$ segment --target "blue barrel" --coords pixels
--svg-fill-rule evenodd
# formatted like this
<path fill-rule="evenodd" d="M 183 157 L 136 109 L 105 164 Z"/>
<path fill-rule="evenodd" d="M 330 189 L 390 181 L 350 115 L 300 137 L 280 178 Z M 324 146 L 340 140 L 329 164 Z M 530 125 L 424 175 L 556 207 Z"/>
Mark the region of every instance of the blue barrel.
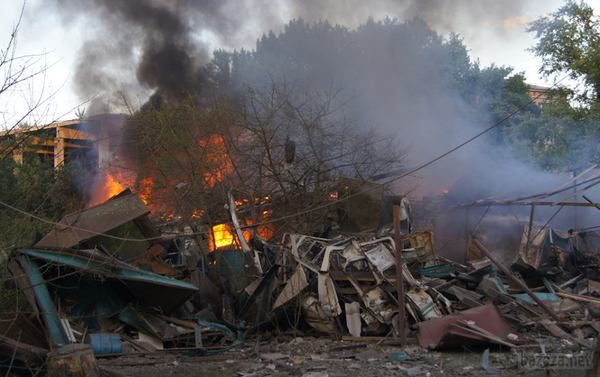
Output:
<path fill-rule="evenodd" d="M 90 344 L 95 354 L 121 353 L 123 349 L 122 341 L 119 334 L 111 333 L 97 333 L 95 334 L 90 334 Z"/>

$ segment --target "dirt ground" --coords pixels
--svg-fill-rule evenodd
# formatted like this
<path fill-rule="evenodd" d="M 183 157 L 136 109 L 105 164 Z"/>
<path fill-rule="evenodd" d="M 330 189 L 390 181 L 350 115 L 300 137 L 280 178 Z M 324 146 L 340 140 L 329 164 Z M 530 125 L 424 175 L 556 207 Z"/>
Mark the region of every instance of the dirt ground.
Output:
<path fill-rule="evenodd" d="M 484 375 L 503 376 L 558 376 L 565 377 L 585 376 L 585 370 L 580 368 L 570 368 L 534 369 L 521 365 L 518 352 L 502 350 L 497 346 L 490 347 L 489 358 L 485 362 L 484 349 L 474 349 L 464 346 L 462 350 L 456 350 L 440 352 L 422 350 L 413 341 L 405 348 L 373 343 L 347 342 L 321 338 L 304 338 L 277 338 L 262 342 L 247 340 L 243 346 L 214 356 L 193 356 L 182 352 L 124 356 L 112 358 L 99 358 L 98 363 L 107 376 L 140 376 L 144 377 L 191 376 L 235 376 L 239 377 L 280 376 L 322 377 L 395 376 L 480 376 Z M 578 357 L 576 352 L 561 350 L 569 358 Z M 533 350 L 529 350 L 529 354 L 540 352 L 540 348 Z"/>

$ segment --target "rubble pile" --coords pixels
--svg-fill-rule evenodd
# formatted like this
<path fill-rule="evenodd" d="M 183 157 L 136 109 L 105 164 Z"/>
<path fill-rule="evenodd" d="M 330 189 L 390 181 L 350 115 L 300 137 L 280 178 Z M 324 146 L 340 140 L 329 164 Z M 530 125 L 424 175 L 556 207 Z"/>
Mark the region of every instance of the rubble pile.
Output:
<path fill-rule="evenodd" d="M 418 335 L 419 344 L 424 348 L 434 349 L 467 344 L 486 344 L 493 343 L 515 348 L 533 341 L 527 334 L 540 332 L 559 337 L 570 345 L 591 348 L 600 328 L 599 324 L 600 292 L 596 278 L 599 271 L 598 249 L 587 249 L 594 234 L 576 235 L 558 239 L 554 229 L 542 233 L 527 245 L 526 234 L 510 270 L 494 257 L 475 260 L 465 265 L 435 255 L 432 231 L 411 233 L 402 238 L 402 276 L 406 287 L 405 298 L 407 320 Z M 275 300 L 274 308 L 295 298 L 299 300 L 305 320 L 317 331 L 342 337 L 381 336 L 398 337 L 398 298 L 395 282 L 397 277 L 394 255 L 395 245 L 392 237 L 373 238 L 365 235 L 328 240 L 300 235 L 287 235 L 284 239 L 282 256 L 288 281 Z M 473 240 L 475 245 L 486 249 L 479 241 Z M 554 235 L 550 240 L 541 234 Z"/>
<path fill-rule="evenodd" d="M 160 230 L 148 219 L 149 210 L 137 196 L 127 191 L 99 205 L 68 216 L 29 249 L 20 250 L 8 264 L 17 286 L 33 311 L 19 314 L 16 327 L 6 328 L 0 337 L 0 352 L 31 368 L 46 363 L 56 370 L 88 369 L 95 358 L 121 355 L 180 352 L 192 357 L 213 355 L 237 347 L 250 337 L 287 334 L 328 337 L 350 342 L 381 342 L 404 345 L 406 337 L 424 350 L 493 345 L 510 350 L 539 348 L 540 339 L 557 338 L 547 343 L 568 349 L 593 349 L 600 332 L 600 235 L 593 233 L 563 233 L 549 228 L 525 226 L 520 247 L 512 255 L 499 257 L 475 237 L 470 247 L 478 258 L 463 264 L 445 258 L 436 252 L 433 230 L 413 231 L 410 225 L 397 234 L 388 225 L 373 233 L 338 234 L 329 238 L 286 233 L 280 242 L 259 240 L 245 242 L 232 204 L 231 222 L 240 236 L 240 244 L 229 249 L 207 250 L 207 240 L 188 227 L 180 231 L 164 228 Z"/>

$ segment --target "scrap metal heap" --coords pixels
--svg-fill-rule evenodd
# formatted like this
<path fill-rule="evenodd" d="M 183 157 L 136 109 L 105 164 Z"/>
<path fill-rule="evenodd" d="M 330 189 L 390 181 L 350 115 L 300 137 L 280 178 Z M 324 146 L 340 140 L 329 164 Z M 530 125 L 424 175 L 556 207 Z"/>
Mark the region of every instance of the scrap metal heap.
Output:
<path fill-rule="evenodd" d="M 377 233 L 340 234 L 330 239 L 298 234 L 285 234 L 280 242 L 257 240 L 227 249 L 208 251 L 205 240 L 189 227 L 176 234 L 159 232 L 148 218 L 149 210 L 140 199 L 128 190 L 102 204 L 66 217 L 30 249 L 20 250 L 9 264 L 18 288 L 31 306 L 31 314 L 23 313 L 17 318 L 18 326 L 5 329 L 0 337 L 0 352 L 12 356 L 18 362 L 31 367 L 48 362 L 48 367 L 66 371 L 83 365 L 92 366 L 94 358 L 134 352 L 185 351 L 199 356 L 225 351 L 258 332 L 284 332 L 293 327 L 295 332 L 327 335 L 349 341 L 367 337 L 400 341 L 406 334 L 424 348 L 436 349 L 468 344 L 495 344 L 515 349 L 536 343 L 543 335 L 557 337 L 565 348 L 592 348 L 600 332 L 600 242 L 597 233 L 563 234 L 551 229 L 535 229 L 535 236 L 529 236 L 527 226 L 520 246 L 508 266 L 476 238 L 471 242 L 481 258 L 462 265 L 436 254 L 432 231 L 406 232 L 402 236 L 383 226 Z M 241 235 L 233 204 L 231 223 Z M 400 276 L 404 295 L 399 295 L 397 280 Z M 397 264 L 398 250 L 401 254 L 402 266 Z M 407 315 L 402 317 L 401 304 Z"/>

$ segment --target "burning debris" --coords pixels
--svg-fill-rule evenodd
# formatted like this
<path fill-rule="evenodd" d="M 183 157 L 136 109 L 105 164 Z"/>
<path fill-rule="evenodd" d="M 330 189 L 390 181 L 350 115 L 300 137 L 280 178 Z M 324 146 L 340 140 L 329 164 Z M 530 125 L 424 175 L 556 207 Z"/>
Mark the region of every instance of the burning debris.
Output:
<path fill-rule="evenodd" d="M 152 223 L 149 210 L 140 198 L 127 190 L 104 202 L 66 217 L 31 248 L 20 250 L 9 264 L 17 285 L 33 309 L 33 317 L 21 315 L 20 331 L 46 334 L 36 338 L 16 336 L 10 331 L 0 338 L 0 352 L 13 352 L 14 359 L 29 366 L 42 364 L 48 352 L 48 370 L 75 373 L 84 365 L 95 367 L 97 358 L 153 352 L 190 352 L 199 357 L 226 351 L 243 344 L 243 340 L 274 329 L 341 339 L 350 342 L 378 340 L 397 343 L 416 342 L 424 349 L 443 349 L 467 345 L 494 346 L 523 351 L 542 336 L 560 338 L 546 347 L 592 349 L 600 328 L 600 264 L 595 233 L 562 235 L 549 229 L 528 240 L 526 226 L 522 245 L 515 253 L 511 267 L 506 266 L 476 238 L 472 242 L 481 253 L 481 259 L 462 264 L 443 258 L 436 249 L 432 230 L 412 231 L 412 212 L 407 200 L 394 199 L 395 227 L 385 220 L 377 233 L 339 234 L 327 238 L 298 234 L 285 234 L 280 242 L 264 239 L 251 227 L 241 225 L 238 212 L 245 202 L 229 195 L 230 220 L 220 225 L 174 230 L 171 225 Z M 382 204 L 383 212 L 393 209 Z M 285 319 L 296 318 L 294 325 Z"/>
<path fill-rule="evenodd" d="M 600 243 L 594 229 L 549 224 L 562 208 L 586 204 L 546 198 L 578 188 L 585 190 L 600 182 L 596 164 L 584 172 L 578 170 L 597 148 L 584 148 L 566 159 L 574 177 L 558 190 L 505 202 L 489 199 L 467 207 L 488 206 L 473 228 L 467 209 L 463 220 L 447 206 L 562 179 L 566 171 L 549 175 L 513 157 L 513 147 L 539 148 L 543 164 L 554 164 L 548 150 L 570 155 L 566 149 L 580 144 L 530 131 L 546 115 L 541 107 L 572 97 L 550 98 L 554 87 L 543 89 L 544 98 L 530 96 L 523 78 L 506 67 L 483 67 L 472 60 L 460 36 L 439 34 L 467 14 L 487 13 L 494 2 L 442 6 L 442 1 L 382 1 L 375 19 L 383 8 L 400 17 L 356 23 L 356 8 L 319 2 L 235 4 L 227 1 L 94 0 L 84 5 L 74 0 L 53 0 L 70 20 L 83 16 L 89 33 L 78 58 L 75 86 L 93 114 L 125 109 L 129 116 L 99 116 L 96 128 L 88 118 L 2 134 L 16 163 L 22 165 L 31 151 L 39 161 L 52 157 L 54 168 L 67 170 L 74 160 L 89 174 L 78 181 L 79 211 L 41 216 L 23 208 L 5 202 L 5 207 L 54 227 L 25 247 L 13 245 L 9 265 L 16 296 L 30 306 L 1 327 L 0 354 L 25 369 L 46 368 L 49 375 L 99 375 L 109 362 L 126 363 L 128 357 L 143 359 L 136 366 L 153 365 L 152 358 L 177 366 L 182 359 L 205 360 L 219 353 L 255 356 L 261 364 L 245 376 L 272 374 L 278 367 L 284 375 L 328 376 L 313 364 L 333 362 L 332 353 L 344 354 L 344 373 L 358 357 L 345 353 L 368 347 L 368 343 L 400 345 L 404 349 L 384 357 L 405 375 L 431 374 L 442 362 L 428 364 L 432 351 L 485 348 L 480 367 L 487 373 L 503 373 L 490 365 L 490 350 L 541 354 L 599 349 Z M 345 342 L 319 355 L 268 353 L 262 347 L 293 334 L 288 350 L 310 337 Z M 506 212 L 491 222 L 487 211 L 494 205 L 531 205 L 530 221 L 506 221 Z M 228 50 L 259 26 L 274 26 L 251 50 Z M 491 24 L 523 24 L 511 12 L 520 8 L 512 0 Z M 561 207 L 543 225 L 533 221 L 536 207 Z M 409 170 L 400 145 L 413 146 Z M 138 94 L 145 104 L 132 107 L 127 96 Z M 284 15 L 305 17 L 280 25 Z M 569 117 L 549 117 L 563 127 Z M 415 190 L 418 202 L 410 203 L 407 196 Z M 378 354 L 365 357 L 367 361 L 384 359 Z M 584 196 L 592 209 L 600 206 Z"/>

